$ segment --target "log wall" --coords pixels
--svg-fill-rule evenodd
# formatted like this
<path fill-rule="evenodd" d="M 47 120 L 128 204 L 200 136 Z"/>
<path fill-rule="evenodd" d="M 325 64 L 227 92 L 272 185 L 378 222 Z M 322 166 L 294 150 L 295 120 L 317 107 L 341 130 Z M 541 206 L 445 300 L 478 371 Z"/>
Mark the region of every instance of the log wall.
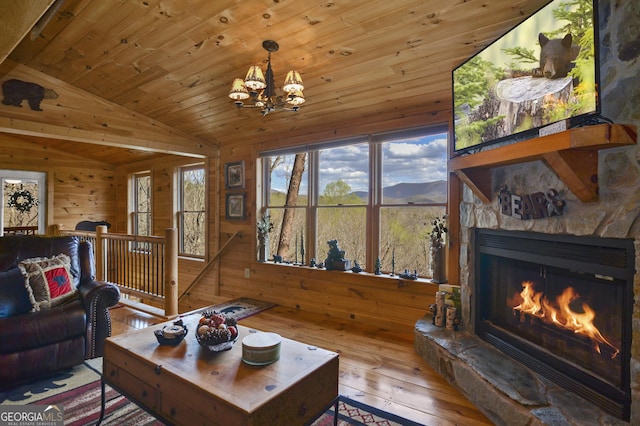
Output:
<path fill-rule="evenodd" d="M 47 149 L 37 144 L 25 141 L 9 134 L 0 134 L 0 168 L 42 172 L 47 173 L 47 188 L 49 204 L 52 208 L 47 209 L 46 225 L 61 224 L 67 229 L 74 229 L 77 223 L 84 220 L 116 222 L 116 196 L 117 180 L 115 167 L 101 162 L 90 160 L 64 152 Z"/>
<path fill-rule="evenodd" d="M 450 110 L 443 106 L 438 110 L 423 111 L 402 119 L 380 116 L 376 119 L 369 117 L 347 128 L 323 130 L 292 138 L 265 135 L 263 139 L 248 143 L 246 138 L 234 137 L 221 141 L 220 156 L 206 158 L 209 169 L 209 216 L 208 255 L 210 259 L 237 231 L 241 236 L 235 238 L 203 274 L 201 280 L 180 299 L 180 313 L 214 303 L 217 296 L 258 298 L 294 309 L 320 313 L 349 322 L 359 322 L 378 325 L 381 329 L 394 330 L 413 328 L 415 322 L 427 312 L 429 304 L 434 303 L 436 286 L 425 281 L 408 281 L 376 276 L 371 273 L 357 274 L 283 265 L 261 264 L 256 261 L 256 159 L 260 150 L 322 141 L 337 137 L 346 137 L 440 123 L 449 121 Z M 1 167 L 48 172 L 53 183 L 49 190 L 53 207 L 48 214 L 48 223 L 60 223 L 72 229 L 79 220 L 107 220 L 113 224 L 111 232 L 127 233 L 127 182 L 131 173 L 150 170 L 152 175 L 154 235 L 164 235 L 164 229 L 174 224 L 173 212 L 174 172 L 176 167 L 200 161 L 190 157 L 176 157 L 146 160 L 117 167 L 26 142 L 8 134 L 0 134 Z M 226 220 L 225 215 L 224 163 L 245 160 L 245 190 L 247 197 L 247 216 L 245 220 Z M 179 265 L 179 294 L 183 293 L 206 265 L 205 261 L 181 259 Z M 248 268 L 249 278 L 244 277 Z"/>
<path fill-rule="evenodd" d="M 240 232 L 243 237 L 234 239 L 224 251 L 216 264 L 179 304 L 181 313 L 202 306 L 204 302 L 212 301 L 219 283 L 219 294 L 228 297 L 251 297 L 276 303 L 293 309 L 320 313 L 349 322 L 359 322 L 376 325 L 381 328 L 391 330 L 412 329 L 416 321 L 426 313 L 430 304 L 435 303 L 435 293 L 437 286 L 424 280 L 411 281 L 379 276 L 369 273 L 355 274 L 351 272 L 329 271 L 306 267 L 257 262 L 256 213 L 256 160 L 260 151 L 273 148 L 327 140 L 334 134 L 343 137 L 448 122 L 449 111 L 444 109 L 430 114 L 417 114 L 400 121 L 371 120 L 346 128 L 325 130 L 317 134 L 310 134 L 304 139 L 277 138 L 265 136 L 264 140 L 250 145 L 244 140 L 224 140 L 220 149 L 218 190 L 211 188 L 210 197 L 218 204 L 219 244 L 223 244 L 236 232 Z M 224 163 L 245 161 L 245 189 L 232 192 L 246 192 L 247 206 L 247 220 L 226 220 L 225 215 Z M 249 269 L 249 278 L 245 278 L 245 269 Z"/>
<path fill-rule="evenodd" d="M 152 235 L 164 236 L 167 228 L 175 227 L 174 208 L 174 197 L 176 181 L 175 174 L 179 167 L 197 163 L 204 162 L 209 171 L 209 190 L 215 192 L 217 187 L 216 178 L 216 159 L 206 160 L 183 157 L 177 157 L 170 159 L 141 161 L 136 163 L 118 167 L 117 171 L 118 179 L 117 194 L 128 194 L 128 183 L 132 173 L 150 171 L 152 188 Z M 178 268 L 179 272 L 178 281 L 180 295 L 196 277 L 204 267 L 205 261 L 200 259 L 193 259 L 179 258 Z M 117 200 L 118 219 L 116 229 L 121 233 L 129 233 L 129 221 L 126 196 L 119 196 Z M 209 223 L 209 233 L 208 237 L 209 247 L 216 247 L 218 243 L 217 226 L 217 216 L 210 213 L 216 206 L 212 206 L 208 215 Z M 209 200 L 216 199 L 210 195 Z"/>

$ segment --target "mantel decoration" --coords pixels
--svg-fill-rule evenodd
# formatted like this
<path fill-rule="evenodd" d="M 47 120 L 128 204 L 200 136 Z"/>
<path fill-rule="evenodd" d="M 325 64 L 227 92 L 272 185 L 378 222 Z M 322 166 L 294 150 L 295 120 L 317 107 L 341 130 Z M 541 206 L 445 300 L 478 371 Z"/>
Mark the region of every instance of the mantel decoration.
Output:
<path fill-rule="evenodd" d="M 498 199 L 502 214 L 521 220 L 538 219 L 562 215 L 566 202 L 560 198 L 557 190 L 552 188 L 547 190 L 545 193 L 539 192 L 523 195 L 513 194 L 508 190 L 507 185 L 502 185 L 499 189 Z"/>
<path fill-rule="evenodd" d="M 448 229 L 446 226 L 446 222 L 447 216 L 445 215 L 442 217 L 437 218 L 432 222 L 433 227 L 430 234 L 431 253 L 432 273 L 432 282 L 437 283 L 445 283 L 446 281 L 445 247 L 446 243 L 446 236 Z"/>
<path fill-rule="evenodd" d="M 16 210 L 21 213 L 26 213 L 30 212 L 33 207 L 37 206 L 39 202 L 37 198 L 32 195 L 30 191 L 24 189 L 20 189 L 15 191 L 10 195 L 7 203 L 8 207 L 12 208 Z"/>
<path fill-rule="evenodd" d="M 279 44 L 272 40 L 263 40 L 262 47 L 268 52 L 266 78 L 259 65 L 252 65 L 247 72 L 245 79 L 237 78 L 233 81 L 229 96 L 238 108 L 258 108 L 263 116 L 271 112 L 282 111 L 291 111 L 296 112 L 305 101 L 303 93 L 304 88 L 300 73 L 294 70 L 289 71 L 284 82 L 283 91 L 287 94 L 283 97 L 276 95 L 274 76 L 271 65 L 271 53 L 279 50 Z M 242 101 L 250 99 L 250 103 L 246 104 Z"/>

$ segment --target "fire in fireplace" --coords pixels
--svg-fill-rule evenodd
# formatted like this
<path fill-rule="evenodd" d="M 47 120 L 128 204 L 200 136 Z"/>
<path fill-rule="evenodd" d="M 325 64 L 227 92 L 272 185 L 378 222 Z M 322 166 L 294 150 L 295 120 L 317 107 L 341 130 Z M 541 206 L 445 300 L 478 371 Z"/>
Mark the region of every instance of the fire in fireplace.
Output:
<path fill-rule="evenodd" d="M 633 240 L 584 237 L 477 229 L 475 234 L 476 262 L 475 307 L 475 332 L 482 338 L 527 366 L 622 419 L 628 419 L 630 407 L 630 351 L 634 264 L 635 260 Z"/>
<path fill-rule="evenodd" d="M 580 301 L 582 298 L 573 287 L 565 287 L 561 294 L 557 297 L 555 303 L 550 301 L 542 292 L 536 292 L 534 282 L 526 281 L 522 283 L 523 290 L 519 293 L 519 302 L 513 309 L 520 323 L 528 323 L 527 327 L 532 329 L 537 328 L 551 327 L 551 333 L 561 333 L 564 329 L 566 337 L 580 339 L 592 342 L 593 350 L 599 354 L 604 353 L 600 346 L 603 345 L 605 353 L 613 359 L 617 357 L 620 351 L 604 337 L 595 324 L 597 314 L 588 304 Z"/>

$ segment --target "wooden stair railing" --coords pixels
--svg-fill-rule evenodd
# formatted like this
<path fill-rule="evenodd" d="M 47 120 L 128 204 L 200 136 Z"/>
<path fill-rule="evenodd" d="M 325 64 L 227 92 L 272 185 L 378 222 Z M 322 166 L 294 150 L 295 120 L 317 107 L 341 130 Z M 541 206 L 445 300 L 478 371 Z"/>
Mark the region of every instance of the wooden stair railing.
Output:
<path fill-rule="evenodd" d="M 192 282 L 182 293 L 179 297 L 178 301 L 182 300 L 183 297 L 188 294 L 190 290 L 194 287 L 207 272 L 220 255 L 233 240 L 235 237 L 242 238 L 240 231 L 236 231 L 225 243 L 218 251 L 209 261 Z M 219 296 L 219 286 L 218 284 L 215 294 Z"/>
<path fill-rule="evenodd" d="M 13 227 L 4 227 L 3 230 L 4 235 L 36 235 L 38 230 L 38 226 L 15 226 Z"/>
<path fill-rule="evenodd" d="M 175 318 L 178 314 L 178 243 L 177 228 L 166 228 L 164 237 L 158 236 L 141 236 L 125 234 L 109 234 L 106 226 L 98 226 L 95 231 L 86 231 L 66 230 L 60 225 L 52 225 L 49 235 L 73 235 L 78 236 L 91 242 L 94 250 L 96 280 L 112 282 L 117 285 L 123 293 L 143 299 L 163 304 L 164 313 L 152 304 L 136 303 L 137 309 L 168 318 Z M 131 249 L 130 244 L 137 244 L 153 246 L 159 248 L 150 254 L 142 250 Z M 114 260 L 119 266 L 114 270 L 108 267 Z M 154 274 L 143 276 L 145 272 L 154 271 Z M 141 308 L 145 305 L 149 306 L 153 311 Z M 122 303 L 129 302 L 123 298 Z"/>

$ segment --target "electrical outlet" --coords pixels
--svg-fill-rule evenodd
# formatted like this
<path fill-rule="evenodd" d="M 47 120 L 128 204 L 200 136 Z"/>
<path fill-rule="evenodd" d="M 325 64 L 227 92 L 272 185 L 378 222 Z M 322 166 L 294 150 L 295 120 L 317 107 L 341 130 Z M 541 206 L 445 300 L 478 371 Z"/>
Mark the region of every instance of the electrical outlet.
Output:
<path fill-rule="evenodd" d="M 244 276 L 246 279 L 250 278 L 250 268 L 245 268 L 244 271 Z"/>

